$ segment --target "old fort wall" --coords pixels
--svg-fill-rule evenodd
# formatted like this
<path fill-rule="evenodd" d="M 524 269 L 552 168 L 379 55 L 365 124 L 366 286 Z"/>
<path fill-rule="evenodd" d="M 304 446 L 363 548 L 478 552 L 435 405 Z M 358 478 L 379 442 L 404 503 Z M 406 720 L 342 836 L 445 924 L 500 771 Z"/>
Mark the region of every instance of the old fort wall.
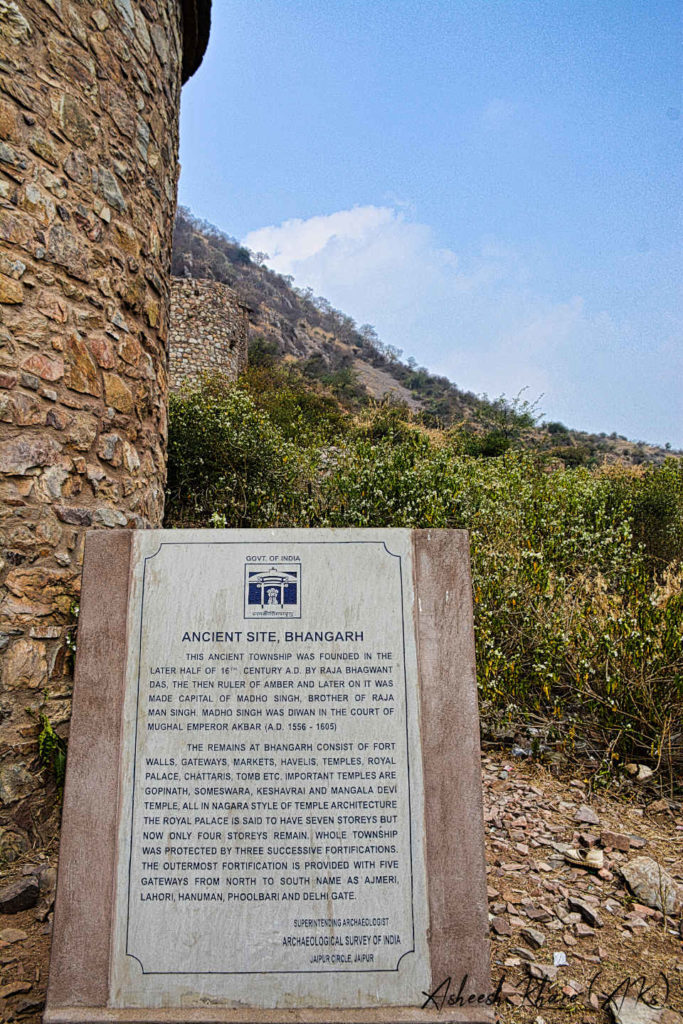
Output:
<path fill-rule="evenodd" d="M 29 828 L 34 816 L 27 798 L 39 786 L 34 767 L 36 720 L 43 711 L 58 725 L 68 719 L 70 682 L 69 632 L 78 595 L 84 535 L 87 528 L 142 528 L 161 524 L 164 499 L 171 234 L 176 202 L 179 99 L 182 80 L 195 70 L 206 44 L 210 0 L 6 0 L 0 6 L 0 820 Z"/>
<path fill-rule="evenodd" d="M 204 375 L 219 373 L 233 380 L 246 366 L 249 328 L 248 309 L 240 302 L 232 289 L 218 282 L 188 278 L 172 278 L 169 341 L 169 387 L 176 390 L 184 384 L 197 384 Z"/>

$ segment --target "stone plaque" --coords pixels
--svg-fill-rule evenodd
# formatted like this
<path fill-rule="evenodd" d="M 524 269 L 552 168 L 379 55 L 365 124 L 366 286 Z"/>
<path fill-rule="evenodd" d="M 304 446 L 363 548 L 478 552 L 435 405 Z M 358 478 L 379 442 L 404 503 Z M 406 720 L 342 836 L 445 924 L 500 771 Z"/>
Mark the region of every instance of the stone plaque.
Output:
<path fill-rule="evenodd" d="M 487 1020 L 488 946 L 469 568 L 466 533 L 395 530 L 167 531 L 91 533 L 87 542 L 56 916 L 46 1021 L 258 1021 Z M 447 977 L 466 980 L 454 1007 L 429 997 Z"/>

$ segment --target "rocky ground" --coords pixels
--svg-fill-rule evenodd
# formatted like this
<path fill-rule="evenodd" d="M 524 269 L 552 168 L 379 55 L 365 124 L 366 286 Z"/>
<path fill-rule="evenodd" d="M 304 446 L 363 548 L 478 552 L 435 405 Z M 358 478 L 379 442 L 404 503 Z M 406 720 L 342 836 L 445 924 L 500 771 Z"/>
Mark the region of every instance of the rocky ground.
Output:
<path fill-rule="evenodd" d="M 500 991 L 497 1012 L 500 1024 L 683 1024 L 683 956 L 680 899 L 683 888 L 683 821 L 679 805 L 648 789 L 627 800 L 612 795 L 594 796 L 583 778 L 555 774 L 525 760 L 507 761 L 504 754 L 490 753 L 481 760 L 484 790 L 493 987 Z M 57 845 L 55 820 L 52 839 L 46 828 L 43 846 L 4 866 L 0 901 L 0 1020 L 39 1024 L 47 979 Z M 450 992 L 456 995 L 461 981 L 454 972 Z"/>
<path fill-rule="evenodd" d="M 419 411 L 422 405 L 411 392 L 388 373 L 356 357 L 353 364 L 354 369 L 359 379 L 373 399 L 381 400 L 390 396 L 396 401 L 405 403 L 411 411 L 415 412 Z"/>
<path fill-rule="evenodd" d="M 683 877 L 683 822 L 679 806 L 651 792 L 627 803 L 612 796 L 593 796 L 581 777 L 559 780 L 541 767 L 515 760 L 512 764 L 496 756 L 483 757 L 483 770 L 493 985 L 503 979 L 499 1019 L 506 1024 L 538 1021 L 595 1024 L 614 1019 L 625 1024 L 683 1024 L 683 953 L 680 911 L 681 881 Z M 647 1009 L 647 1001 L 668 1007 L 667 1013 Z M 670 912 L 665 916 L 657 907 L 666 906 Z"/>

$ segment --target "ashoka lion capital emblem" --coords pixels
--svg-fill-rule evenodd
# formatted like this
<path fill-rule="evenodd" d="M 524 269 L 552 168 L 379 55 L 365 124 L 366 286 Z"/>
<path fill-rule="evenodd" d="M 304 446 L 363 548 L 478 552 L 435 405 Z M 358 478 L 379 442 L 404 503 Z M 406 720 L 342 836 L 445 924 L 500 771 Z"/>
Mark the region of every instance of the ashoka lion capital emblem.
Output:
<path fill-rule="evenodd" d="M 300 596 L 301 568 L 299 564 L 283 566 L 279 564 L 272 564 L 265 568 L 256 569 L 248 565 L 245 570 L 245 618 L 277 617 L 284 618 L 299 618 L 301 614 Z"/>

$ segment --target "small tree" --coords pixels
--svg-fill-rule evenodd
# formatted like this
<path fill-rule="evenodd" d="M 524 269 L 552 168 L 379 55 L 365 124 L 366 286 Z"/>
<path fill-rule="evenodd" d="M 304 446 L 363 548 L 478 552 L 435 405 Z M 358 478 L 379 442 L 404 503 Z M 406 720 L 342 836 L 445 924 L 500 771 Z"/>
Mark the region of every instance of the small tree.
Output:
<path fill-rule="evenodd" d="M 538 409 L 542 394 L 532 401 L 522 398 L 523 393 L 529 389 L 525 387 L 511 400 L 504 393 L 494 400 L 489 400 L 486 395 L 481 396 L 484 406 L 479 416 L 480 422 L 490 431 L 498 434 L 510 443 L 519 438 L 522 432 L 535 426 L 542 414 Z"/>

